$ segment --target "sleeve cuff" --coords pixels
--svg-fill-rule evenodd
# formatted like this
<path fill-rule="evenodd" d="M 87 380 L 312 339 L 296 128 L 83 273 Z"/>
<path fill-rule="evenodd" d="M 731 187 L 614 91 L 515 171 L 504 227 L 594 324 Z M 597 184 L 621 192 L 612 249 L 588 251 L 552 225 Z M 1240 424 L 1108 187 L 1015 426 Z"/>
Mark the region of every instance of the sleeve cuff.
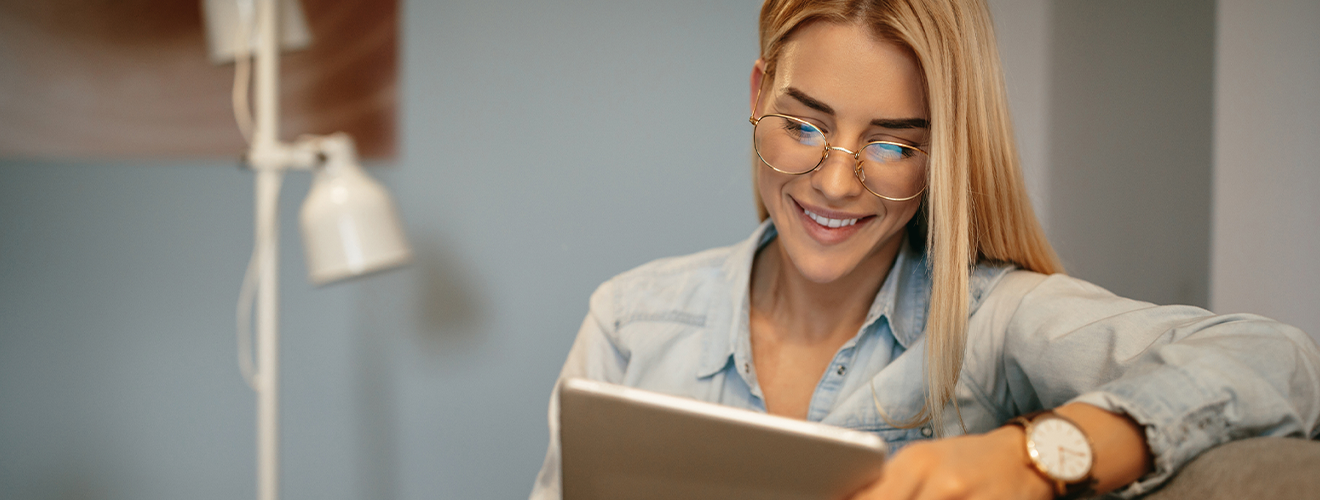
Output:
<path fill-rule="evenodd" d="M 1133 498 L 1157 489 L 1172 477 L 1181 467 L 1204 451 L 1228 440 L 1228 423 L 1223 411 L 1229 402 L 1227 397 L 1218 397 L 1202 389 L 1193 378 L 1174 366 L 1160 367 L 1158 376 L 1142 377 L 1140 383 L 1118 380 L 1101 387 L 1097 391 L 1083 394 L 1070 401 L 1089 404 L 1111 412 L 1125 414 L 1144 427 L 1148 446 L 1153 458 L 1153 471 L 1131 484 L 1108 494 L 1120 498 Z M 1170 405 L 1169 394 L 1182 394 L 1194 397 L 1176 399 L 1200 401 L 1199 405 L 1188 407 Z"/>

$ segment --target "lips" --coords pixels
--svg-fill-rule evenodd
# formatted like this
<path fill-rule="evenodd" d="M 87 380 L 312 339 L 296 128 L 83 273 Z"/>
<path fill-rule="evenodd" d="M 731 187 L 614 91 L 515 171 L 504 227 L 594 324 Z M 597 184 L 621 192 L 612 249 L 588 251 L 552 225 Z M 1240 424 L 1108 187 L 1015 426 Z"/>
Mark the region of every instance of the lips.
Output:
<path fill-rule="evenodd" d="M 848 239 L 863 226 L 877 216 L 873 215 L 862 215 L 828 210 L 816 207 L 808 208 L 795 200 L 792 200 L 799 214 L 802 225 L 808 235 L 820 244 L 831 245 L 840 243 Z"/>
<path fill-rule="evenodd" d="M 836 219 L 828 218 L 804 208 L 803 207 L 803 212 L 811 219 L 820 225 L 832 228 L 844 227 L 854 225 L 860 218 L 840 219 Z"/>

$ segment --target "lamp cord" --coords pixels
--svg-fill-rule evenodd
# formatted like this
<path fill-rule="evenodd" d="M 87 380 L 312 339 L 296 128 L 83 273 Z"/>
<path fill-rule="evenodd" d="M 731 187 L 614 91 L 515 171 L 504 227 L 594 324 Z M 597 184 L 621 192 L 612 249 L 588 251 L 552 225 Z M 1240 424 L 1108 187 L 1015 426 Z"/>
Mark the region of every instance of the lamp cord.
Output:
<path fill-rule="evenodd" d="M 257 390 L 256 375 L 253 358 L 251 312 L 255 297 L 254 293 L 256 284 L 257 264 L 257 249 L 260 245 L 259 241 L 254 247 L 241 285 L 237 307 L 237 326 L 238 360 L 240 371 L 245 381 L 253 390 Z"/>
<path fill-rule="evenodd" d="M 256 298 L 255 293 L 259 278 L 259 263 L 258 254 L 264 245 L 275 244 L 268 237 L 262 236 L 277 234 L 277 220 L 259 220 L 252 253 L 241 285 L 237 307 L 237 332 L 238 362 L 242 376 L 253 390 L 258 390 L 258 378 L 261 374 L 255 369 L 254 352 L 252 338 L 252 308 Z M 257 196 L 273 196 L 269 203 L 277 204 L 283 178 L 283 171 L 278 171 L 274 177 L 272 188 L 268 191 L 258 190 Z M 276 228 L 270 228 L 273 223 Z"/>
<path fill-rule="evenodd" d="M 252 140 L 253 117 L 249 99 L 252 73 L 251 68 L 251 54 L 250 49 L 252 25 L 254 21 L 254 6 L 252 0 L 237 0 L 236 4 L 238 15 L 235 49 L 235 72 L 231 98 L 234 117 L 240 132 L 246 142 L 250 144 Z"/>
<path fill-rule="evenodd" d="M 235 48 L 235 74 L 231 97 L 234 116 L 237 126 L 245 141 L 250 144 L 252 140 L 253 117 L 249 98 L 252 73 L 252 58 L 250 47 L 255 8 L 253 0 L 239 0 L 235 2 L 238 17 Z M 238 362 L 241 374 L 250 388 L 257 391 L 257 378 L 252 341 L 252 308 L 254 303 L 258 269 L 258 253 L 263 243 L 260 236 L 266 232 L 258 230 L 257 235 L 241 285 L 236 309 Z"/>

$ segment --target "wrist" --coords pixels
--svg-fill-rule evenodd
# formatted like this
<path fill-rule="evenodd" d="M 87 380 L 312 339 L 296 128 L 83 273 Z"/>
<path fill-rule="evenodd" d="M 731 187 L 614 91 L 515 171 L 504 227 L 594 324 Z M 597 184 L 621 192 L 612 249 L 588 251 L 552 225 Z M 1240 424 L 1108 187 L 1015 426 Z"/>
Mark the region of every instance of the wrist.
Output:
<path fill-rule="evenodd" d="M 1025 428 L 1014 425 L 1006 425 L 993 431 L 988 435 L 1000 442 L 999 447 L 1009 459 L 1009 463 L 1014 464 L 1018 481 L 1024 491 L 1030 498 L 1049 499 L 1055 498 L 1054 485 L 1036 469 L 1027 453 Z"/>
<path fill-rule="evenodd" d="M 1090 436 L 1078 423 L 1064 415 L 1050 410 L 1045 410 L 1012 419 L 1009 426 L 1020 427 L 1024 432 L 1024 446 L 1030 467 L 1051 485 L 1055 498 L 1076 498 L 1093 495 L 1097 481 L 1094 476 L 1096 451 Z"/>
<path fill-rule="evenodd" d="M 1063 415 L 1077 423 L 1092 440 L 1095 450 L 1095 462 L 1092 475 L 1097 481 L 1095 488 L 1096 492 L 1107 492 L 1131 483 L 1151 471 L 1153 460 L 1145 440 L 1144 428 L 1126 415 L 1115 413 L 1084 403 L 1072 403 L 1055 409 L 1056 413 Z"/>

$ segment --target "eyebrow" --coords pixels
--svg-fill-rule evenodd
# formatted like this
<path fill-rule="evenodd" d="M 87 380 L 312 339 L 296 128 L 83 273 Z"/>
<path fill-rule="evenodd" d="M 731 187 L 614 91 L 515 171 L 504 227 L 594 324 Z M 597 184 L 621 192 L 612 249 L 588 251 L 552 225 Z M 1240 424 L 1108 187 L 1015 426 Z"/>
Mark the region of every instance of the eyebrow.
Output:
<path fill-rule="evenodd" d="M 808 95 L 804 92 L 794 87 L 788 87 L 785 91 L 786 94 L 797 100 L 804 105 L 812 109 L 831 115 L 835 114 L 834 110 L 826 104 Z"/>
<path fill-rule="evenodd" d="M 873 126 L 890 129 L 929 129 L 929 121 L 921 118 L 904 118 L 900 119 L 875 119 L 870 122 Z M 785 93 L 807 107 L 833 116 L 835 113 L 833 108 L 823 102 L 808 95 L 804 92 L 794 87 L 787 87 Z"/>
<path fill-rule="evenodd" d="M 929 121 L 921 118 L 907 118 L 905 119 L 876 119 L 871 121 L 871 124 L 878 127 L 890 129 L 929 129 Z"/>

